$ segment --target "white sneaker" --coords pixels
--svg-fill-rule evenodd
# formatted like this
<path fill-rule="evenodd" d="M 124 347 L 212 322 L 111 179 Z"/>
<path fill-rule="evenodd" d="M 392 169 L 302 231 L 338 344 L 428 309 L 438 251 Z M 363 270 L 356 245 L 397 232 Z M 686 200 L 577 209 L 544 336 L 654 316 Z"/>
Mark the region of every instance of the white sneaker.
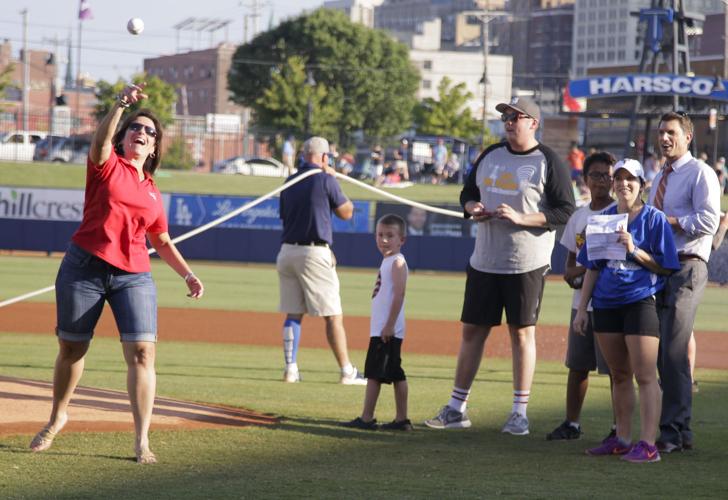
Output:
<path fill-rule="evenodd" d="M 299 373 L 298 369 L 289 369 L 287 368 L 284 372 L 283 381 L 286 383 L 297 383 L 301 381 L 300 373 Z"/>
<path fill-rule="evenodd" d="M 367 380 L 364 375 L 359 372 L 355 367 L 349 375 L 341 373 L 340 383 L 344 385 L 367 385 Z"/>

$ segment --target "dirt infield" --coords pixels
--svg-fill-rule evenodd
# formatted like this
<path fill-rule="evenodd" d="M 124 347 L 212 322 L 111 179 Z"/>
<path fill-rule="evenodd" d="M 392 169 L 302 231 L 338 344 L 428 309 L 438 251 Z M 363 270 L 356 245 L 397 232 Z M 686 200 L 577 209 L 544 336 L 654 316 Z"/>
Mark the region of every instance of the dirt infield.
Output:
<path fill-rule="evenodd" d="M 272 313 L 179 309 L 165 308 L 159 310 L 159 340 L 228 343 L 251 345 L 280 345 L 281 315 Z M 0 433 L 32 433 L 45 423 L 51 403 L 51 383 L 0 377 Z M 153 423 L 153 429 L 259 425 L 276 423 L 275 418 L 239 409 L 212 406 L 160 398 L 156 399 Z M 101 431 L 134 430 L 126 393 L 92 388 L 79 388 L 72 401 L 73 420 L 68 424 L 66 431 Z M 408 336 L 404 347 L 407 352 L 428 354 L 455 355 L 459 347 L 459 322 L 408 319 Z M 19 303 L 0 310 L 0 332 L 52 334 L 55 324 L 55 306 L 51 303 Z M 728 334 L 717 332 L 696 332 L 698 347 L 697 367 L 723 369 L 728 368 Z M 537 329 L 537 347 L 539 360 L 564 360 L 567 332 L 564 327 L 539 325 Z M 350 349 L 367 349 L 369 321 L 366 317 L 345 317 Z M 327 348 L 323 323 L 320 319 L 306 318 L 301 347 Z M 486 357 L 510 357 L 510 347 L 506 328 L 502 326 L 493 332 L 486 346 Z M 113 316 L 107 308 L 101 318 L 96 335 L 117 338 Z"/>

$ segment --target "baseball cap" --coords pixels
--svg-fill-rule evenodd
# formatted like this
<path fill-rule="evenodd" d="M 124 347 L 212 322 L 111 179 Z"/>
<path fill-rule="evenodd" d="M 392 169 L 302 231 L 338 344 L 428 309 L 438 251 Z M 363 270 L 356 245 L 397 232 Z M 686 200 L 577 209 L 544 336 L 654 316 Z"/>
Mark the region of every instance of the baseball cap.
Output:
<path fill-rule="evenodd" d="M 643 168 L 639 161 L 632 159 L 627 158 L 622 160 L 618 161 L 613 168 L 614 174 L 620 169 L 626 169 L 632 176 L 640 178 L 644 182 L 645 180 Z"/>
<path fill-rule="evenodd" d="M 496 106 L 496 110 L 501 113 L 504 113 L 510 109 L 529 116 L 540 122 L 540 107 L 531 98 L 514 96 L 511 99 L 509 103 L 500 103 Z"/>

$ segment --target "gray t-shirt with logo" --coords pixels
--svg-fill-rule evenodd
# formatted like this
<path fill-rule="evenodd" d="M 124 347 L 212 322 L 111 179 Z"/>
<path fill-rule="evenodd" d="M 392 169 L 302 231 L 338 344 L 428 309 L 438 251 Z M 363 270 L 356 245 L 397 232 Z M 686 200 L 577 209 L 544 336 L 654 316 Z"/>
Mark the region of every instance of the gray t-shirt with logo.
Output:
<path fill-rule="evenodd" d="M 532 228 L 515 225 L 511 221 L 494 218 L 478 224 L 474 250 L 469 263 L 477 271 L 501 274 L 516 274 L 529 272 L 550 264 L 550 258 L 554 246 L 556 226 L 565 224 L 575 208 L 574 196 L 569 171 L 552 150 L 541 144 L 526 152 L 515 152 L 504 142 L 490 147 L 481 154 L 467 178 L 459 200 L 463 208 L 468 201 L 480 201 L 488 211 L 494 211 L 500 204 L 507 204 L 517 211 L 526 214 L 543 212 L 548 224 L 548 228 Z"/>

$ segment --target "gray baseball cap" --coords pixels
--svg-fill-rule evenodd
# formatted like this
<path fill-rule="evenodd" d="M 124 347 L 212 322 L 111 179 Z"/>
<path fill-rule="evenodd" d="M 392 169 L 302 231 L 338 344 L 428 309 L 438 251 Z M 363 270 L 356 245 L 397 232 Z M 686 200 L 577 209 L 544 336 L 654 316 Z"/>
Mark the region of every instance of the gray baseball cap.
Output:
<path fill-rule="evenodd" d="M 539 121 L 540 121 L 540 107 L 531 98 L 514 96 L 511 99 L 509 103 L 500 103 L 496 106 L 496 110 L 501 113 L 505 113 L 509 110 L 513 110 L 519 113 L 527 115 Z"/>

